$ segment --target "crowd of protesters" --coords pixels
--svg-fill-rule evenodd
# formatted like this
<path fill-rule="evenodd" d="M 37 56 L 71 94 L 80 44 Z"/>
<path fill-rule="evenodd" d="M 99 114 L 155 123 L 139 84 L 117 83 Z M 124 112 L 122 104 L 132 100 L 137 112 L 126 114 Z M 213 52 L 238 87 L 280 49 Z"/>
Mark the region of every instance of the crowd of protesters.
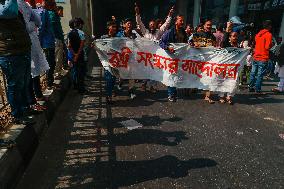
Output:
<path fill-rule="evenodd" d="M 241 24 L 235 24 L 233 19 L 224 24 L 218 24 L 216 28 L 212 28 L 212 19 L 206 19 L 195 28 L 190 24 L 185 24 L 183 15 L 178 15 L 174 17 L 174 7 L 172 7 L 164 22 L 159 19 L 159 21 L 151 20 L 150 21 L 147 29 L 142 21 L 139 7 L 135 3 L 136 28 L 134 22 L 128 18 L 122 21 L 122 25 L 118 26 L 114 16 L 107 24 L 108 33 L 101 38 L 122 37 L 127 37 L 134 40 L 138 37 L 142 37 L 159 42 L 160 47 L 164 49 L 169 53 L 175 53 L 174 48 L 170 45 L 173 43 L 187 43 L 195 48 L 205 47 L 228 48 L 226 47 L 245 48 L 250 48 L 250 54 L 247 58 L 246 62 L 239 76 L 239 85 L 248 87 L 248 92 L 254 92 L 258 95 L 264 94 L 261 89 L 264 75 L 268 78 L 274 74 L 278 74 L 280 81 L 278 87 L 271 90 L 274 92 L 283 92 L 284 88 L 284 72 L 283 59 L 284 49 L 281 38 L 274 41 L 272 35 L 272 22 L 269 20 L 264 21 L 262 28 L 258 33 L 247 29 L 255 26 L 252 24 L 247 25 Z M 118 78 L 118 89 L 121 90 L 122 81 L 119 77 L 114 68 L 109 67 L 105 67 L 106 91 L 106 98 L 108 103 L 112 104 L 113 90 Z M 158 89 L 157 81 L 151 81 L 143 80 L 141 86 L 142 90 L 147 90 L 147 84 L 151 92 L 155 93 Z M 220 103 L 224 103 L 233 104 L 233 93 L 218 93 Z M 168 87 L 168 100 L 174 103 L 177 99 L 177 89 L 174 87 Z M 128 80 L 129 84 L 129 95 L 130 99 L 136 98 L 135 89 L 135 80 Z M 204 100 L 210 104 L 216 103 L 212 97 L 214 92 L 208 91 L 204 91 Z M 199 91 L 196 89 L 184 89 L 186 95 Z"/>
<path fill-rule="evenodd" d="M 30 0 L 29 3 L 24 0 L 0 0 L 0 68 L 7 81 L 7 99 L 10 106 L 14 124 L 33 125 L 35 122 L 33 115 L 43 111 L 47 109 L 45 103 L 47 99 L 43 93 L 43 89 L 41 79 L 41 75 L 46 77 L 47 92 L 52 92 L 57 86 L 54 81 L 61 78 L 64 74 L 66 70 L 71 69 L 74 88 L 80 93 L 85 93 L 84 82 L 85 69 L 84 60 L 84 48 L 85 35 L 82 29 L 84 24 L 83 20 L 79 18 L 75 18 L 70 21 L 70 31 L 67 36 L 68 42 L 66 43 L 61 23 L 61 17 L 63 17 L 63 7 L 57 5 L 54 0 L 43 0 L 42 4 L 36 4 L 35 0 Z"/>
<path fill-rule="evenodd" d="M 32 0 L 28 3 L 23 0 L 0 0 L 0 66 L 2 71 L 7 79 L 8 87 L 7 95 L 14 119 L 15 124 L 32 124 L 33 120 L 29 115 L 36 111 L 42 111 L 47 108 L 40 102 L 45 101 L 40 80 L 41 75 L 46 74 L 47 80 L 47 89 L 52 90 L 56 87 L 54 80 L 61 77 L 60 72 L 70 67 L 74 89 L 83 95 L 86 91 L 84 83 L 84 78 L 86 74 L 85 51 L 85 35 L 82 29 L 85 22 L 79 18 L 74 18 L 69 22 L 70 30 L 67 36 L 66 44 L 61 24 L 61 18 L 63 14 L 63 8 L 56 6 L 55 0 L 44 0 L 42 4 L 37 4 Z M 250 48 L 251 52 L 241 73 L 239 79 L 239 84 L 248 86 L 248 91 L 262 94 L 262 83 L 264 75 L 268 77 L 275 73 L 281 78 L 278 87 L 274 88 L 272 92 L 283 92 L 284 88 L 284 48 L 280 39 L 273 41 L 272 32 L 272 22 L 268 20 L 264 21 L 262 30 L 257 33 L 249 32 L 242 26 L 236 25 L 233 21 L 229 21 L 225 24 L 219 24 L 213 29 L 211 19 L 206 19 L 195 28 L 190 24 L 185 24 L 183 15 L 174 16 L 174 6 L 170 9 L 165 20 L 150 20 L 147 29 L 142 20 L 139 7 L 135 3 L 135 13 L 136 23 L 129 18 L 123 20 L 120 26 L 114 16 L 107 24 L 108 33 L 100 38 L 126 37 L 134 40 L 141 37 L 157 42 L 168 53 L 176 53 L 172 43 L 185 43 L 195 48 L 208 47 L 225 48 L 229 47 L 242 48 Z M 106 83 L 106 100 L 109 104 L 113 103 L 114 90 L 116 82 L 118 90 L 122 90 L 122 84 L 128 82 L 128 90 L 130 99 L 134 99 L 137 95 L 135 85 L 140 82 L 142 90 L 149 88 L 152 93 L 158 92 L 158 82 L 146 80 L 141 81 L 133 80 L 124 80 L 120 78 L 117 70 L 111 67 L 104 67 Z M 233 93 L 218 93 L 220 103 L 233 104 Z M 173 102 L 177 101 L 177 88 L 168 86 L 168 101 Z M 216 103 L 211 96 L 215 95 L 210 91 L 204 91 L 204 100 L 210 104 Z M 185 95 L 197 92 L 199 89 L 185 89 Z"/>

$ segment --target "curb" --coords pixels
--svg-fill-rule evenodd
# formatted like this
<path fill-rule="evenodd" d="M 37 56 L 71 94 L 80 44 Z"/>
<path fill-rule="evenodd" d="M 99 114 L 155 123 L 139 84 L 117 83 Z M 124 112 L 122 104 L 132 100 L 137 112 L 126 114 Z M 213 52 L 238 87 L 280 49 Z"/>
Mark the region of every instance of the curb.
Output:
<path fill-rule="evenodd" d="M 16 186 L 17 182 L 22 176 L 24 172 L 32 158 L 39 144 L 41 139 L 44 135 L 57 109 L 60 105 L 68 91 L 70 87 L 71 83 L 71 78 L 68 72 L 62 79 L 61 81 L 57 80 L 54 82 L 60 86 L 53 91 L 51 95 L 48 97 L 48 101 L 46 103 L 47 109 L 45 112 L 35 116 L 36 124 L 32 125 L 33 126 L 14 125 L 4 135 L 4 139 L 12 140 L 16 142 L 16 146 L 10 149 L 0 149 L 0 188 L 3 189 L 13 188 Z"/>

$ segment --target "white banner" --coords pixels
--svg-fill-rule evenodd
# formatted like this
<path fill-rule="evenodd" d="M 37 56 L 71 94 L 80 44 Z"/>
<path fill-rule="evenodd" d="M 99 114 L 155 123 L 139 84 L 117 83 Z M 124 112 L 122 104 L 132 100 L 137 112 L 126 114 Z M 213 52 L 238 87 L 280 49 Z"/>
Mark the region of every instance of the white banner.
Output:
<path fill-rule="evenodd" d="M 186 44 L 172 44 L 175 49 L 175 53 L 171 54 L 161 48 L 157 43 L 143 38 L 134 40 L 123 38 L 111 38 L 107 39 L 95 40 L 95 48 L 102 64 L 107 69 L 110 67 L 115 68 L 115 73 L 119 73 L 120 78 L 125 79 L 148 79 L 161 82 L 167 86 L 182 88 L 196 88 L 206 90 L 224 92 L 234 92 L 237 87 L 238 72 L 240 71 L 245 63 L 246 58 L 249 53 L 250 49 L 234 48 L 227 48 L 223 49 L 211 48 L 192 48 Z"/>

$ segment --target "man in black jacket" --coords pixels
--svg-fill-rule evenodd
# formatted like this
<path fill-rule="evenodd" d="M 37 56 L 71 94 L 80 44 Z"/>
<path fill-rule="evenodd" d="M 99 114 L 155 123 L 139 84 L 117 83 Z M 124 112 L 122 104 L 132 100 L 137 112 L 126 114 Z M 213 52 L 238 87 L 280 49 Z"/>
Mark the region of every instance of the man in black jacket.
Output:
<path fill-rule="evenodd" d="M 18 11 L 18 6 L 16 0 L 2 0 L 0 3 L 0 67 L 5 76 L 6 76 L 8 89 L 7 94 L 8 101 L 10 105 L 12 110 L 12 114 L 14 118 L 14 123 L 19 124 L 31 124 L 34 122 L 23 116 L 28 103 L 27 101 L 28 87 L 31 71 L 31 43 L 30 38 L 26 30 L 25 23 L 22 15 Z"/>

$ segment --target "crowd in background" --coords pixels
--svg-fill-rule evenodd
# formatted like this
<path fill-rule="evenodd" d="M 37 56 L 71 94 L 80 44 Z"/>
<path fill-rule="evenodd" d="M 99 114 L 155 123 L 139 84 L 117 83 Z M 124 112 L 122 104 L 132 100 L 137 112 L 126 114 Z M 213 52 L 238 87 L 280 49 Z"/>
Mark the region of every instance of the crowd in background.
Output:
<path fill-rule="evenodd" d="M 169 53 L 176 53 L 171 43 L 186 43 L 196 48 L 205 47 L 228 48 L 226 47 L 245 48 L 250 48 L 250 53 L 242 70 L 239 77 L 239 86 L 248 87 L 248 92 L 254 92 L 258 95 L 264 94 L 261 89 L 264 75 L 268 79 L 274 79 L 277 73 L 280 78 L 279 86 L 271 90 L 274 92 L 283 92 L 284 83 L 283 82 L 283 63 L 282 58 L 284 53 L 282 45 L 282 40 L 280 37 L 274 38 L 271 33 L 272 29 L 272 22 L 269 20 L 264 21 L 261 31 L 255 31 L 253 23 L 249 24 L 240 24 L 239 17 L 234 17 L 224 24 L 217 24 L 216 28 L 212 28 L 212 19 L 205 19 L 194 29 L 191 24 L 185 24 L 183 15 L 178 15 L 174 17 L 174 7 L 172 7 L 165 21 L 160 20 L 151 20 L 147 29 L 141 19 L 140 10 L 137 4 L 135 3 L 136 23 L 129 18 L 123 20 L 121 25 L 118 25 L 114 15 L 111 20 L 107 24 L 108 33 L 101 38 L 120 37 L 127 37 L 131 39 L 142 37 L 146 38 L 150 40 L 159 42 L 160 47 L 164 49 Z M 105 67 L 105 73 L 107 97 L 107 102 L 112 104 L 113 91 L 116 82 L 115 71 L 112 67 Z M 222 93 L 218 93 L 220 103 L 224 103 L 233 104 L 233 96 L 236 94 L 230 93 L 226 94 Z M 148 85 L 150 91 L 155 93 L 157 90 L 157 82 L 153 81 L 142 81 L 142 90 L 146 90 Z M 177 89 L 174 87 L 168 87 L 168 100 L 174 103 L 177 99 Z M 136 97 L 134 84 L 135 80 L 128 80 L 129 85 L 128 89 L 130 98 L 133 99 Z M 204 100 L 210 104 L 216 103 L 211 96 L 214 94 L 210 91 L 204 91 L 205 95 Z M 197 91 L 197 89 L 185 89 L 183 93 L 187 95 Z M 121 85 L 122 81 L 120 78 L 118 84 L 118 89 L 121 90 Z"/>
<path fill-rule="evenodd" d="M 84 49 L 83 49 L 85 38 L 82 28 L 84 24 L 83 20 L 79 18 L 75 18 L 70 21 L 70 31 L 67 36 L 67 43 L 62 29 L 61 20 L 63 16 L 63 7 L 57 5 L 54 0 L 43 0 L 42 4 L 36 4 L 35 0 L 30 0 L 28 4 L 25 0 L 0 0 L 0 68 L 7 80 L 7 98 L 10 106 L 14 124 L 19 124 L 30 125 L 35 123 L 33 115 L 48 109 L 45 105 L 47 99 L 44 94 L 41 78 L 45 75 L 47 88 L 45 92 L 50 93 L 58 87 L 54 81 L 61 78 L 67 70 L 71 69 L 74 88 L 81 94 L 85 93 L 84 82 L 85 66 Z"/>

